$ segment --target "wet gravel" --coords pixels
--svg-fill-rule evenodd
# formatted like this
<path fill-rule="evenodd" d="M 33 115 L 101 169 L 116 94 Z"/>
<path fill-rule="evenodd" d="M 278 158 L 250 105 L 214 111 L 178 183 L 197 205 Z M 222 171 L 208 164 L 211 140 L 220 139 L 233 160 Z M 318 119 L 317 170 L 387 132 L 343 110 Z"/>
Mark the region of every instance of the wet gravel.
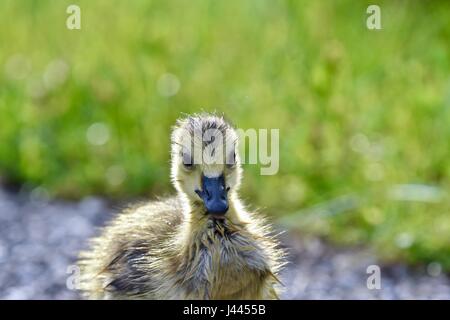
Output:
<path fill-rule="evenodd" d="M 74 273 L 72 268 L 77 254 L 86 244 L 86 240 L 95 234 L 96 226 L 100 226 L 113 216 L 113 210 L 100 198 L 86 198 L 79 202 L 73 203 L 58 201 L 48 202 L 44 192 L 37 192 L 22 194 L 11 193 L 0 190 L 0 299 L 79 299 L 77 292 L 69 289 Z M 285 245 L 290 248 L 290 262 L 282 276 L 286 289 L 281 298 L 286 299 L 450 299 L 450 278 L 439 272 L 438 268 L 409 268 L 403 265 L 387 266 L 381 265 L 381 289 L 368 289 L 366 268 L 370 265 L 379 265 L 376 257 L 368 249 L 342 248 L 335 248 L 316 238 L 301 238 L 288 234 L 284 239 Z"/>

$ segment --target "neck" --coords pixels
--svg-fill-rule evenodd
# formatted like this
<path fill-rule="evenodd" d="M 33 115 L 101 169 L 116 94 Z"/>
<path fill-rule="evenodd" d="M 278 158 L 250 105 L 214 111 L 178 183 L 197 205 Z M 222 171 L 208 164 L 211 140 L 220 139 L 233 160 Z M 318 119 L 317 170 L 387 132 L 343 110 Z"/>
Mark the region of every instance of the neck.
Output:
<path fill-rule="evenodd" d="M 267 269 L 267 259 L 254 239 L 250 217 L 245 211 L 237 197 L 229 197 L 229 208 L 224 220 L 215 220 L 204 214 L 204 209 L 199 206 L 185 202 L 185 216 L 177 242 L 178 247 L 176 254 L 177 258 L 173 264 L 177 266 L 177 271 L 185 283 L 200 292 L 192 291 L 194 296 L 224 298 L 230 299 L 237 296 L 241 289 L 249 286 L 248 281 L 256 281 L 254 272 L 242 277 L 243 270 L 240 266 L 248 264 L 247 273 L 250 269 L 255 269 L 258 277 Z M 237 286 L 235 282 L 237 278 L 241 279 Z"/>
<path fill-rule="evenodd" d="M 240 231 L 246 231 L 246 226 L 249 222 L 249 218 L 236 194 L 231 194 L 229 198 L 229 209 L 225 215 L 223 220 L 212 219 L 205 211 L 202 204 L 189 200 L 186 196 L 182 198 L 183 206 L 183 213 L 185 218 L 181 227 L 184 230 L 181 233 L 180 243 L 184 247 L 189 247 L 200 238 L 207 239 L 216 235 L 215 231 L 233 232 Z"/>

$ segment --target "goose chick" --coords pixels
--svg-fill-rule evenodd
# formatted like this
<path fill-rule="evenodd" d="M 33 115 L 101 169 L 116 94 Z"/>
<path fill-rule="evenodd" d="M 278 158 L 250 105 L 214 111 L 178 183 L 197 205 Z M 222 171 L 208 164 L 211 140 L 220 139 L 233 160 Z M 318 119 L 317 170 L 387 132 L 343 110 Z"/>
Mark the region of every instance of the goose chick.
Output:
<path fill-rule="evenodd" d="M 171 137 L 171 171 L 172 181 L 177 191 L 177 196 L 147 203 L 124 211 L 103 229 L 100 236 L 92 240 L 90 249 L 80 254 L 80 289 L 87 298 L 99 299 L 277 299 L 279 287 L 277 277 L 283 264 L 284 254 L 265 219 L 258 214 L 246 210 L 237 195 L 242 172 L 237 149 L 238 138 L 234 129 L 221 116 L 202 114 L 178 120 Z"/>

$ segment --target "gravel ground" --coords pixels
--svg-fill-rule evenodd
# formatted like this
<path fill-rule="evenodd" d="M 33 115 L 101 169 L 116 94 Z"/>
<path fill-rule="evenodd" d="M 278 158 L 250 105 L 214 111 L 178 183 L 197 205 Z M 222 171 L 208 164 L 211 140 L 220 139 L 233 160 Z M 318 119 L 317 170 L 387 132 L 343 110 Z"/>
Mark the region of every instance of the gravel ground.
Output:
<path fill-rule="evenodd" d="M 79 299 L 78 293 L 67 288 L 66 282 L 71 279 L 73 265 L 78 251 L 86 245 L 86 239 L 95 234 L 96 227 L 101 225 L 113 216 L 113 212 L 103 200 L 96 198 L 88 198 L 76 203 L 56 201 L 47 202 L 44 190 L 38 190 L 25 194 L 13 194 L 0 190 L 0 299 Z M 425 270 L 412 269 L 402 265 L 390 266 L 381 266 L 381 289 L 369 290 L 366 285 L 367 278 L 366 269 L 369 265 L 379 265 L 375 256 L 368 249 L 343 248 L 334 248 L 315 238 L 300 238 L 293 235 L 286 235 L 284 241 L 290 252 L 290 263 L 281 277 L 286 289 L 282 296 L 283 299 L 450 299 L 450 277 L 440 273 L 438 267 L 430 266 Z"/>

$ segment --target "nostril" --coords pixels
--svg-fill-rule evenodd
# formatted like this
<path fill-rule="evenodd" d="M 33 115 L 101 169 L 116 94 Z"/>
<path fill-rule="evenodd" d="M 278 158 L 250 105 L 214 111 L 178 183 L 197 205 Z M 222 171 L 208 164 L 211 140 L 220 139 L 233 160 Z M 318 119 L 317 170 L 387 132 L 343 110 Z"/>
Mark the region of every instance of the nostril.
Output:
<path fill-rule="evenodd" d="M 202 198 L 203 192 L 203 191 L 198 190 L 200 189 L 196 189 L 194 190 L 197 195 L 201 198 Z"/>

